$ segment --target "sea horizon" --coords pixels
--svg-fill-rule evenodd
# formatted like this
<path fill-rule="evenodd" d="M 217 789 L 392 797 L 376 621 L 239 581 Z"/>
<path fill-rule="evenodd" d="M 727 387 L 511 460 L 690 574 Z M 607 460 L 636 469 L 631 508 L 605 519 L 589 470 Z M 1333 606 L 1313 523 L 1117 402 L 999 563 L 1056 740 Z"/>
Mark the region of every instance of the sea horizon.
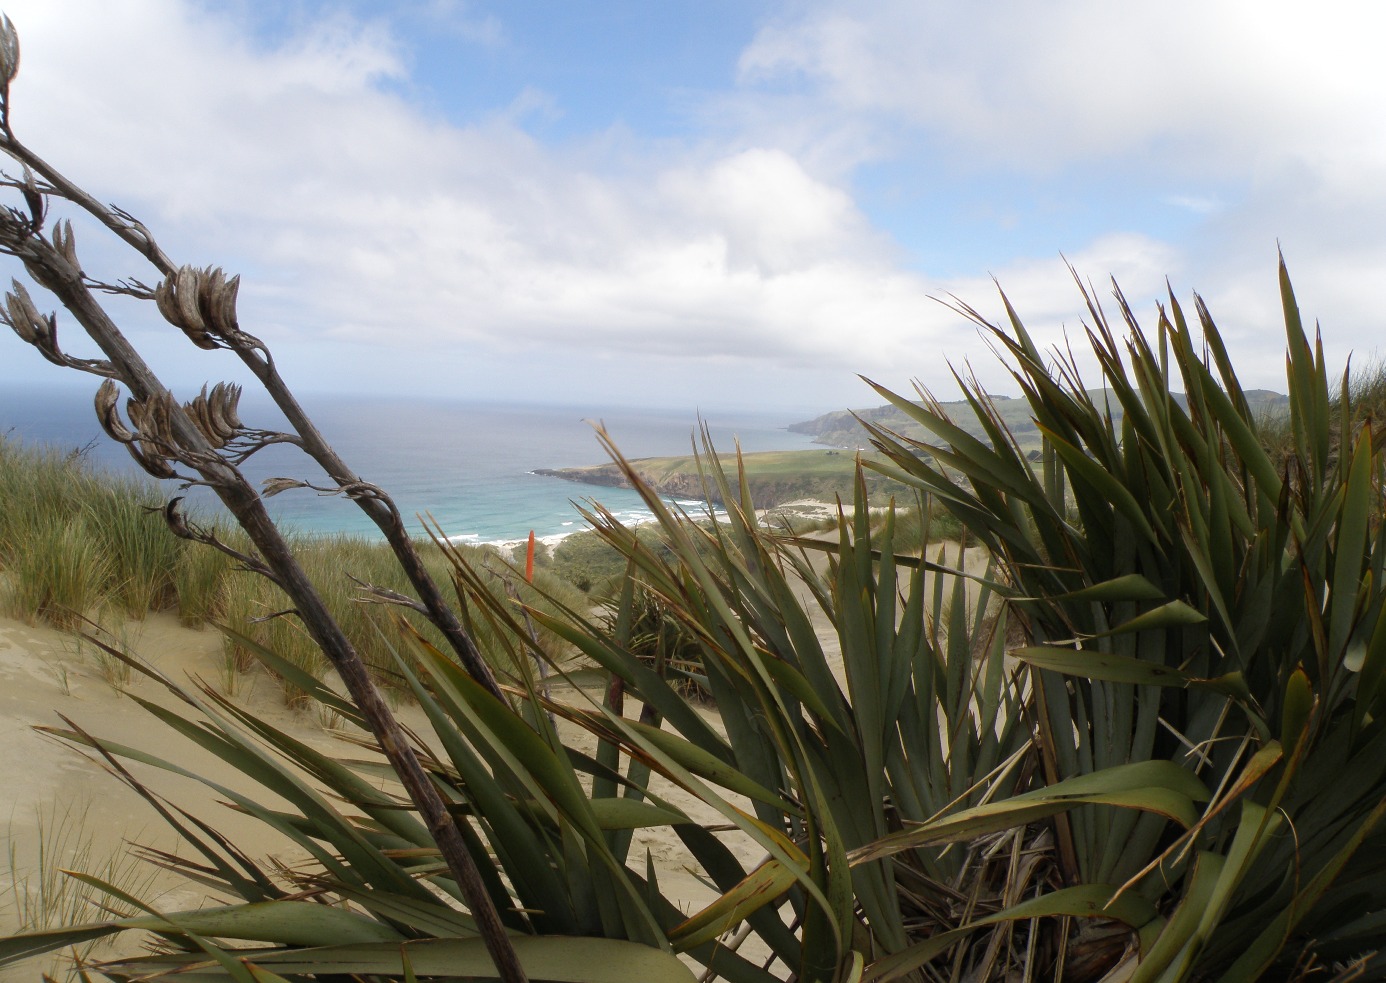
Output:
<path fill-rule="evenodd" d="M 700 426 L 706 424 L 718 450 L 789 450 L 813 447 L 812 438 L 785 429 L 800 418 L 782 411 L 716 410 L 703 414 L 677 409 L 557 405 L 419 397 L 313 394 L 300 398 L 307 412 L 348 465 L 392 496 L 412 534 L 425 535 L 425 515 L 453 542 L 503 544 L 525 540 L 531 530 L 549 544 L 587 527 L 574 503 L 598 501 L 624 523 L 636 524 L 652 517 L 647 505 L 630 489 L 585 485 L 533 473 L 535 469 L 603 464 L 609 461 L 593 426 L 601 422 L 623 455 L 630 458 L 689 454 Z M 120 473 L 141 473 L 125 449 L 101 432 L 89 396 L 75 388 L 5 386 L 0 392 L 0 434 L 68 450 L 82 450 L 95 465 Z M 298 532 L 323 535 L 342 534 L 379 538 L 381 534 L 354 503 L 300 488 L 266 500 L 275 521 Z M 280 476 L 327 484 L 316 464 L 292 447 L 279 445 L 259 452 L 242 468 L 253 485 Z M 246 391 L 240 414 L 249 426 L 277 429 L 283 419 L 262 394 Z M 222 515 L 220 504 L 204 489 L 179 490 L 178 482 L 161 482 L 170 496 L 184 493 L 195 506 Z M 678 504 L 696 513 L 706 503 L 680 500 Z"/>

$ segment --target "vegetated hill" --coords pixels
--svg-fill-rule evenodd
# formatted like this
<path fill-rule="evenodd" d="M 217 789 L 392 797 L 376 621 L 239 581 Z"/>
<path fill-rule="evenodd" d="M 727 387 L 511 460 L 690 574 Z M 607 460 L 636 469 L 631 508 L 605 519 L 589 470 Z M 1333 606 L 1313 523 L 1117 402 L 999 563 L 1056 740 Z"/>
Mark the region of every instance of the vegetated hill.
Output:
<path fill-rule="evenodd" d="M 869 446 L 869 437 L 859 421 L 865 420 L 914 439 L 929 439 L 928 432 L 893 404 L 868 409 L 832 411 L 810 420 L 789 425 L 789 431 L 813 436 L 816 443 L 852 449 Z M 993 403 L 1000 417 L 1015 436 L 1023 451 L 1035 450 L 1040 447 L 1040 435 L 1030 415 L 1028 402 L 1022 398 L 992 396 Z M 1288 397 L 1268 390 L 1248 390 L 1244 393 L 1252 410 L 1267 416 L 1278 415 L 1288 411 Z M 988 439 L 965 400 L 940 403 L 955 424 L 980 439 Z M 1119 423 L 1123 414 L 1120 404 L 1114 398 L 1108 401 L 1114 423 Z M 1107 390 L 1091 390 L 1090 395 L 1095 403 L 1101 406 Z M 1173 398 L 1183 406 L 1186 400 L 1182 393 L 1174 393 Z"/>
<path fill-rule="evenodd" d="M 771 508 L 799 500 L 831 501 L 836 497 L 851 499 L 856 455 L 835 450 L 750 453 L 743 456 L 747 480 L 757 507 Z M 870 409 L 834 411 L 788 427 L 790 431 L 811 435 L 817 443 L 875 456 L 860 420 L 866 420 L 909 437 L 927 441 L 929 434 L 897 407 L 888 405 Z M 670 498 L 704 499 L 704 489 L 695 458 L 686 456 L 647 458 L 632 461 L 638 473 L 660 493 Z M 1023 452 L 1039 451 L 1042 441 L 1024 398 L 992 397 L 998 414 L 1016 438 Z M 584 467 L 535 470 L 539 474 L 592 485 L 628 487 L 623 474 L 613 463 Z M 903 501 L 912 497 L 902 486 L 870 471 L 866 474 L 871 502 L 883 505 L 892 495 Z M 1249 390 L 1245 394 L 1254 411 L 1270 417 L 1287 411 L 1288 397 L 1266 390 Z M 965 400 L 941 403 L 955 424 L 982 440 L 988 439 Z M 1110 410 L 1114 423 L 1120 423 L 1123 409 L 1115 399 L 1109 399 Z M 1089 395 L 1100 406 L 1107 391 L 1094 389 Z M 712 504 L 722 505 L 713 488 Z M 1184 405 L 1184 395 L 1176 393 L 1173 398 Z M 733 460 L 723 461 L 730 472 L 734 468 Z"/>
<path fill-rule="evenodd" d="M 836 450 L 800 450 L 750 453 L 743 455 L 746 479 L 757 508 L 771 508 L 791 502 L 805 500 L 832 502 L 835 496 L 851 501 L 857 455 Z M 704 489 L 695 458 L 686 455 L 678 457 L 643 458 L 631 461 L 637 473 L 662 495 L 673 498 L 704 500 Z M 553 469 L 537 469 L 534 473 L 593 485 L 627 487 L 626 480 L 614 463 L 584 467 Z M 873 503 L 883 503 L 893 495 L 906 502 L 913 495 L 900 484 L 868 471 L 866 477 L 868 492 Z M 735 458 L 728 456 L 722 462 L 729 472 L 734 472 Z M 713 487 L 711 499 L 715 506 L 723 503 Z"/>

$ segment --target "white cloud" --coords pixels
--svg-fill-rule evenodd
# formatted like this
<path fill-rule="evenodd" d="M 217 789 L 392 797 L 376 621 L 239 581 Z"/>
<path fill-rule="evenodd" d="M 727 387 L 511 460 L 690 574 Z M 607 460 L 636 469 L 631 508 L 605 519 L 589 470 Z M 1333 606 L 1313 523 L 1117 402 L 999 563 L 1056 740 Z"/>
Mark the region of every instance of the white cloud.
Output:
<path fill-rule="evenodd" d="M 1069 199 L 1088 206 L 1088 195 L 1121 196 L 1123 183 L 1167 191 L 1159 197 L 1187 214 L 1182 227 L 1140 226 L 1138 198 L 1130 197 L 1116 213 L 1130 216 L 1089 243 L 1054 241 L 1086 275 L 1115 274 L 1131 296 L 1157 296 L 1165 274 L 1183 299 L 1202 288 L 1246 373 L 1260 384 L 1283 387 L 1283 336 L 1275 282 L 1275 243 L 1284 243 L 1306 318 L 1322 317 L 1329 358 L 1341 366 L 1352 348 L 1372 350 L 1382 323 L 1373 294 L 1386 252 L 1386 130 L 1370 122 L 1386 118 L 1386 65 L 1376 48 L 1386 24 L 1386 7 L 1356 0 L 1306 6 L 1289 0 L 1115 4 L 1094 0 L 1003 0 L 983 6 L 886 0 L 867 6 L 828 0 L 800 5 L 765 27 L 743 53 L 739 69 L 747 89 L 805 125 L 814 120 L 823 141 L 835 139 L 841 127 L 874 127 L 862 147 L 907 146 L 920 156 L 923 175 L 988 170 L 1037 184 L 1066 181 Z M 1020 260 L 996 272 L 1028 322 L 1053 323 L 1068 288 L 1052 263 Z M 986 284 L 973 280 L 949 286 L 970 301 Z M 1144 259 L 1109 247 L 1119 242 L 1147 244 Z M 781 121 L 774 132 L 802 140 L 792 121 Z"/>
<path fill-rule="evenodd" d="M 894 270 L 889 242 L 873 231 L 844 190 L 816 179 L 783 151 L 751 147 L 667 161 L 651 160 L 613 177 L 540 147 L 504 113 L 466 129 L 443 126 L 373 84 L 400 71 L 393 40 L 379 29 L 334 20 L 267 52 L 250 45 L 231 20 L 196 16 L 169 0 L 146 0 L 73 29 L 23 6 L 15 12 L 30 61 L 46 66 L 15 88 L 21 135 L 122 203 L 160 230 L 177 259 L 244 270 L 243 304 L 250 326 L 268 337 L 328 337 L 355 342 L 441 346 L 441 350 L 547 348 L 686 356 L 689 360 L 745 357 L 790 365 L 852 364 L 861 330 L 910 333 L 929 300 L 918 278 Z M 120 70 L 134 57 L 138 73 Z"/>
<path fill-rule="evenodd" d="M 1198 215 L 1209 215 L 1217 212 L 1226 207 L 1224 202 L 1214 197 L 1195 195 L 1176 195 L 1168 195 L 1165 200 L 1170 204 Z"/>
<path fill-rule="evenodd" d="M 18 133 L 72 176 L 147 220 L 179 262 L 218 263 L 245 274 L 242 309 L 251 331 L 327 362 L 337 350 L 365 360 L 349 373 L 394 388 L 427 351 L 433 378 L 475 356 L 490 366 L 514 357 L 550 366 L 663 365 L 684 376 L 703 369 L 739 379 L 836 373 L 870 402 L 850 375 L 859 371 L 900 387 L 915 373 L 946 389 L 946 359 L 973 364 L 1004 388 L 983 341 L 955 314 L 929 298 L 954 294 L 999 318 L 994 286 L 983 272 L 944 281 L 912 268 L 902 249 L 874 226 L 852 195 L 853 167 L 898 147 L 897 129 L 916 128 L 966 154 L 1046 172 L 1101 156 L 1143 155 L 1170 172 L 1171 201 L 1201 221 L 1197 243 L 1118 225 L 1044 251 L 1040 261 L 998 242 L 993 272 L 1043 344 L 1080 330 L 1081 300 L 1057 253 L 1061 248 L 1104 297 L 1110 272 L 1144 314 L 1170 274 L 1182 297 L 1200 285 L 1237 309 L 1229 329 L 1251 339 L 1274 323 L 1273 240 L 1310 239 L 1325 261 L 1295 267 L 1308 296 L 1336 292 L 1335 317 L 1375 310 L 1366 273 L 1380 257 L 1381 129 L 1363 125 L 1386 87 L 1361 31 L 1349 32 L 1331 69 L 1292 48 L 1322 42 L 1333 11 L 1302 16 L 1287 5 L 1176 5 L 1156 11 L 1084 0 L 1059 5 L 1020 1 L 989 8 L 895 2 L 848 9 L 813 4 L 763 30 L 743 55 L 744 91 L 714 98 L 732 125 L 678 142 L 643 141 L 639 132 L 603 131 L 550 148 L 524 130 L 529 120 L 564 111 L 551 95 L 529 88 L 466 127 L 446 123 L 406 100 L 408 48 L 383 25 L 330 16 L 269 47 L 235 16 L 172 0 L 129 0 L 108 4 L 26 0 L 5 4 L 20 30 L 26 60 L 14 93 Z M 504 44 L 504 29 L 459 4 L 436 3 L 431 13 L 463 25 L 476 44 Z M 1212 175 L 1229 188 L 1214 201 L 1188 175 Z M 1320 221 L 1326 209 L 1358 240 L 1344 245 Z M 1256 23 L 1276 28 L 1252 43 Z"/>
<path fill-rule="evenodd" d="M 982 7 L 885 0 L 868 6 L 837 2 L 813 3 L 764 28 L 740 59 L 742 76 L 750 85 L 799 78 L 818 86 L 825 104 L 846 113 L 868 112 L 941 131 L 940 146 L 961 155 L 980 155 L 1022 170 L 1153 151 L 1164 165 L 1200 173 L 1207 168 L 1237 169 L 1261 156 L 1294 154 L 1323 161 L 1383 155 L 1386 133 L 1362 121 L 1380 118 L 1386 76 L 1377 41 L 1386 25 L 1386 8 L 1359 0 L 1336 0 L 1311 7 L 1288 0 L 1180 0 L 1154 5 L 1105 3 L 1101 0 L 1000 0 Z"/>
<path fill-rule="evenodd" d="M 424 10 L 433 23 L 441 25 L 465 41 L 489 47 L 501 46 L 506 40 L 506 33 L 500 19 L 493 14 L 477 14 L 473 12 L 475 4 L 461 0 L 431 0 Z"/>

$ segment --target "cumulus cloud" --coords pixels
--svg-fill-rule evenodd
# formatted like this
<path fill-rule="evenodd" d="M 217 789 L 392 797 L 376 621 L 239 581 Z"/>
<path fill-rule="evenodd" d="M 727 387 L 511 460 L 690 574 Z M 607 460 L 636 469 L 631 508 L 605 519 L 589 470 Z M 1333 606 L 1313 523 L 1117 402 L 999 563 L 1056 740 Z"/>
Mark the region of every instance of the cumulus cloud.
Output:
<path fill-rule="evenodd" d="M 1386 133 L 1354 122 L 1379 117 L 1386 69 L 1375 48 L 1386 14 L 1373 5 L 1341 0 L 1309 7 L 1287 0 L 1243 0 L 1214 4 L 1183 0 L 1157 5 L 1108 4 L 1098 0 L 1002 0 L 985 8 L 885 0 L 868 6 L 837 2 L 813 3 L 765 27 L 743 53 L 739 69 L 747 83 L 770 83 L 794 77 L 815 85 L 827 103 L 849 113 L 876 112 L 913 125 L 936 127 L 947 137 L 940 144 L 965 155 L 983 154 L 1025 169 L 1154 150 L 1166 167 L 1239 168 L 1258 154 L 1353 159 L 1386 151 Z"/>
<path fill-rule="evenodd" d="M 479 345 L 491 351 L 530 346 L 715 359 L 771 359 L 789 366 L 843 362 L 853 350 L 846 333 L 863 325 L 886 334 L 912 329 L 927 291 L 919 279 L 892 269 L 891 244 L 871 228 L 846 191 L 817 179 L 781 149 L 746 147 L 643 162 L 614 176 L 540 145 L 504 112 L 464 128 L 433 120 L 375 83 L 401 73 L 396 41 L 379 27 L 339 19 L 307 25 L 307 32 L 270 49 L 254 46 L 234 20 L 209 16 L 168 0 L 147 0 L 90 17 L 77 29 L 45 4 L 15 8 L 30 66 L 16 90 L 22 133 L 89 182 L 165 232 L 180 259 L 220 262 L 247 271 L 243 305 L 262 330 L 300 339 L 315 335 L 361 344 Z"/>
<path fill-rule="evenodd" d="M 1365 122 L 1386 117 L 1386 69 L 1375 40 L 1386 25 L 1386 9 L 1348 0 L 1309 7 L 1284 0 L 1209 4 L 1186 0 L 1151 6 L 1103 3 L 1099 0 L 1002 0 L 984 8 L 890 0 L 868 6 L 827 0 L 800 5 L 764 26 L 739 61 L 743 84 L 781 112 L 816 120 L 821 131 L 872 126 L 874 137 L 859 142 L 866 160 L 891 141 L 926 161 L 921 173 L 953 177 L 977 168 L 1061 190 L 1069 210 L 1126 193 L 1126 228 L 1110 227 L 1094 241 L 1055 241 L 1088 274 L 1120 273 L 1104 243 L 1161 240 L 1154 257 L 1179 290 L 1203 289 L 1241 351 L 1248 373 L 1275 386 L 1283 343 L 1273 269 L 1275 244 L 1283 242 L 1307 312 L 1322 315 L 1329 354 L 1341 364 L 1353 346 L 1371 345 L 1381 322 L 1370 296 L 1381 266 L 1386 199 L 1386 131 Z M 1182 223 L 1141 222 L 1141 188 L 1189 216 Z M 1027 267 L 1051 267 L 1023 261 L 1003 281 L 1024 280 Z M 802 139 L 790 121 L 775 130 L 790 143 Z"/>
<path fill-rule="evenodd" d="M 898 387 L 908 372 L 945 384 L 944 357 L 987 363 L 986 345 L 966 322 L 931 298 L 955 294 L 998 318 L 993 274 L 1045 344 L 1079 328 L 1083 304 L 1057 253 L 1063 248 L 1083 275 L 1115 274 L 1135 304 L 1149 310 L 1169 274 L 1177 286 L 1206 261 L 1232 303 L 1273 290 L 1271 243 L 1302 228 L 1322 241 L 1322 209 L 1355 219 L 1361 242 L 1325 251 L 1340 274 L 1381 258 L 1365 200 L 1380 204 L 1380 129 L 1346 123 L 1386 91 L 1363 31 L 1342 32 L 1335 66 L 1294 56 L 1293 42 L 1312 43 L 1334 17 L 1322 7 L 1311 17 L 1288 4 L 1179 4 L 1154 12 L 1084 0 L 1058 5 L 1016 0 L 980 13 L 959 4 L 796 5 L 750 41 L 740 62 L 740 89 L 708 96 L 723 124 L 677 142 L 608 129 L 545 145 L 526 128 L 531 118 L 560 116 L 562 101 L 536 88 L 519 89 L 490 113 L 455 124 L 409 99 L 409 49 L 385 21 L 322 15 L 267 43 L 239 8 L 156 0 L 93 5 L 67 0 L 11 0 L 5 5 L 21 31 L 26 61 L 14 94 L 19 134 L 94 191 L 145 218 L 180 262 L 218 263 L 245 274 L 242 310 L 253 330 L 302 352 L 321 342 L 357 354 L 356 378 L 395 372 L 381 387 L 440 380 L 446 363 L 527 361 L 537 377 L 581 366 L 614 376 L 622 364 L 753 381 L 784 372 L 815 379 L 861 371 Z M 1110 228 L 1030 254 L 999 250 L 993 266 L 949 279 L 932 276 L 876 224 L 854 191 L 855 168 L 905 147 L 914 133 L 936 146 L 1042 174 L 1101 157 L 1140 156 L 1172 174 L 1166 199 L 1199 224 L 1201 246 L 1131 226 Z M 464 4 L 439 0 L 424 11 L 478 49 L 505 44 L 504 25 Z M 1364 283 L 1306 264 L 1306 280 L 1366 299 Z M 1233 330 L 1265 331 L 1254 317 Z"/>

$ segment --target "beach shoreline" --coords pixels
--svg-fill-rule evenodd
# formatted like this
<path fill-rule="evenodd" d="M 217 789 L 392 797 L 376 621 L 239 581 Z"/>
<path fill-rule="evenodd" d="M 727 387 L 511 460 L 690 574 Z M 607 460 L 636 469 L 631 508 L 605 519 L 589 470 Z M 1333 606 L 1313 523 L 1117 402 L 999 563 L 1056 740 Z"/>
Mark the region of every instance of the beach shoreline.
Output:
<path fill-rule="evenodd" d="M 755 510 L 757 517 L 762 523 L 789 520 L 817 521 L 835 519 L 838 509 L 837 504 L 811 499 L 804 499 L 785 503 L 769 508 Z M 505 553 L 527 545 L 528 537 L 490 541 L 480 541 L 469 535 L 446 537 L 449 543 L 456 545 L 492 547 Z M 710 508 L 705 501 L 671 500 L 669 504 L 682 509 L 696 520 L 707 518 L 721 519 L 726 517 L 726 510 Z M 535 536 L 535 541 L 551 550 L 555 549 L 565 540 L 574 535 L 593 531 L 591 526 L 579 520 L 580 527 L 567 532 Z M 649 517 L 624 520 L 626 524 L 638 526 L 652 523 L 655 518 L 652 513 Z M 694 508 L 702 508 L 704 515 L 698 515 Z"/>

